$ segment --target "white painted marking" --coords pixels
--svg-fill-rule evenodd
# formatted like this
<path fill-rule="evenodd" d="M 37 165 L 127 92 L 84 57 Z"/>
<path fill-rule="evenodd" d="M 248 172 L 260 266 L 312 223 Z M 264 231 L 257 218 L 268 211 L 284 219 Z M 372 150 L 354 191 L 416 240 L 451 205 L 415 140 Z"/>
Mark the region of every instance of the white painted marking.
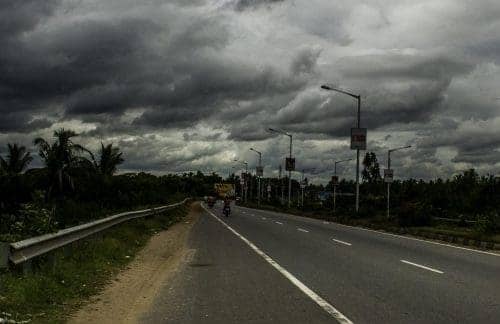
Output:
<path fill-rule="evenodd" d="M 443 272 L 429 267 L 414 263 L 404 260 L 399 260 L 402 262 L 406 264 L 414 266 L 420 268 L 437 273 L 441 274 L 445 273 Z"/>
<path fill-rule="evenodd" d="M 283 225 L 283 223 L 276 221 L 274 222 L 279 225 Z"/>
<path fill-rule="evenodd" d="M 323 224 L 329 224 L 331 223 L 327 221 L 323 221 Z"/>
<path fill-rule="evenodd" d="M 449 244 L 425 240 L 417 238 L 401 235 L 384 232 L 379 231 L 365 228 L 347 225 L 342 224 L 338 223 L 332 223 L 339 226 L 351 228 L 353 229 L 366 231 L 384 235 L 396 237 L 411 240 L 437 245 L 449 247 L 462 250 L 499 257 L 500 257 L 500 254 L 492 252 L 485 251 L 468 248 L 463 247 Z M 306 218 L 301 216 L 269 211 L 265 212 L 271 213 L 282 216 L 284 215 L 289 217 L 294 216 L 298 218 Z M 239 207 L 242 208 L 248 208 L 246 207 Z M 310 219 L 313 221 L 315 219 Z"/>
<path fill-rule="evenodd" d="M 293 284 L 303 292 L 307 296 L 310 298 L 325 311 L 342 324 L 352 324 L 354 323 L 350 320 L 333 306 L 317 294 L 298 279 L 269 256 L 258 248 L 257 246 L 240 234 L 227 224 L 216 216 L 211 212 L 203 205 L 202 205 L 205 210 L 219 222 L 249 246 L 255 252 L 263 258 L 273 267 L 278 271 Z"/>
<path fill-rule="evenodd" d="M 297 228 L 297 230 L 302 232 L 309 233 L 309 231 L 301 228 Z"/>
<path fill-rule="evenodd" d="M 262 216 L 262 220 L 267 220 L 267 218 L 263 217 Z"/>
<path fill-rule="evenodd" d="M 339 240 L 332 238 L 333 241 L 344 245 L 351 246 L 353 245 L 350 243 Z"/>

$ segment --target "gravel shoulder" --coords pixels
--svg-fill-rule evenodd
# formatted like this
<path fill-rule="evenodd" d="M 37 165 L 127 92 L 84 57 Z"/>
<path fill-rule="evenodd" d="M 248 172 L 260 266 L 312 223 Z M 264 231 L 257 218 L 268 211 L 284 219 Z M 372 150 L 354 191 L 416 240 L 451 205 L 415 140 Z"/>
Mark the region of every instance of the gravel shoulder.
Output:
<path fill-rule="evenodd" d="M 156 297 L 185 259 L 190 257 L 190 252 L 187 248 L 187 239 L 193 225 L 198 221 L 202 209 L 197 203 L 192 205 L 190 212 L 182 221 L 174 225 L 167 230 L 154 235 L 144 249 L 140 252 L 126 269 L 118 274 L 116 278 L 98 295 L 93 298 L 69 319 L 68 323 L 137 323 L 142 314 L 148 311 Z"/>

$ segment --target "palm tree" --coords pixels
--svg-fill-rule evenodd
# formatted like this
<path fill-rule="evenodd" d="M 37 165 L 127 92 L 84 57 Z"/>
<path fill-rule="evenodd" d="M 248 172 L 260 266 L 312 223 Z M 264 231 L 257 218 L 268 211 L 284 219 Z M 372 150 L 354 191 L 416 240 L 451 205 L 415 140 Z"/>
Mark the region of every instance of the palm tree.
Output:
<path fill-rule="evenodd" d="M 0 156 L 0 170 L 5 173 L 13 175 L 22 173 L 28 166 L 33 159 L 29 153 L 24 146 L 18 146 L 18 144 L 9 144 L 7 145 L 8 149 L 8 153 L 5 159 Z"/>
<path fill-rule="evenodd" d="M 50 180 L 48 195 L 49 198 L 55 187 L 59 188 L 59 193 L 63 195 L 64 184 L 68 185 L 71 189 L 75 189 L 71 175 L 71 169 L 80 165 L 84 160 L 78 153 L 89 151 L 82 146 L 74 143 L 70 140 L 78 134 L 73 131 L 62 128 L 54 132 L 55 141 L 50 145 L 44 138 L 35 138 L 34 143 L 39 147 L 39 154 L 45 164 L 49 174 Z"/>
<path fill-rule="evenodd" d="M 113 147 L 113 144 L 109 144 L 105 146 L 102 142 L 101 144 L 101 148 L 99 152 L 99 161 L 96 160 L 93 154 L 89 152 L 91 156 L 93 163 L 95 171 L 99 174 L 106 176 L 112 176 L 116 171 L 118 165 L 124 162 L 122 155 L 118 147 Z"/>

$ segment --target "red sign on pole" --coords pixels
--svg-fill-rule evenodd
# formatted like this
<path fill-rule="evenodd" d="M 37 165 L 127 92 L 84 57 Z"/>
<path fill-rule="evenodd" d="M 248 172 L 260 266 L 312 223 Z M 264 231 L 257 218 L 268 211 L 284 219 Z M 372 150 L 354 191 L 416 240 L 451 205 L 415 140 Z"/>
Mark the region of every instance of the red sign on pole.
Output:
<path fill-rule="evenodd" d="M 365 128 L 352 128 L 351 131 L 351 149 L 354 150 L 366 150 L 367 144 L 367 129 Z"/>

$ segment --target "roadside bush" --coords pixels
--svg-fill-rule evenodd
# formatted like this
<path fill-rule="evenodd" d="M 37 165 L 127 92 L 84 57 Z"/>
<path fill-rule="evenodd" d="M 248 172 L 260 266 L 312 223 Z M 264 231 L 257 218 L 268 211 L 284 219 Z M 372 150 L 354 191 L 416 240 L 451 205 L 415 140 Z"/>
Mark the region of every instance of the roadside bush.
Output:
<path fill-rule="evenodd" d="M 431 225 L 432 221 L 432 217 L 428 207 L 424 204 L 420 203 L 407 202 L 402 204 L 398 211 L 397 215 L 397 219 L 400 226 L 404 227 L 421 226 L 427 226 Z"/>
<path fill-rule="evenodd" d="M 484 214 L 478 216 L 478 219 L 476 224 L 475 225 L 474 229 L 476 233 L 481 234 L 491 234 L 497 232 L 500 228 L 500 215 L 498 211 L 491 211 Z"/>
<path fill-rule="evenodd" d="M 15 241 L 30 237 L 54 232 L 57 228 L 57 223 L 54 218 L 54 214 L 52 210 L 47 209 L 35 202 L 36 203 L 22 204 L 20 210 L 13 214 L 1 214 L 2 232 L 7 234 L 3 235 L 1 239 L 7 241 Z"/>

